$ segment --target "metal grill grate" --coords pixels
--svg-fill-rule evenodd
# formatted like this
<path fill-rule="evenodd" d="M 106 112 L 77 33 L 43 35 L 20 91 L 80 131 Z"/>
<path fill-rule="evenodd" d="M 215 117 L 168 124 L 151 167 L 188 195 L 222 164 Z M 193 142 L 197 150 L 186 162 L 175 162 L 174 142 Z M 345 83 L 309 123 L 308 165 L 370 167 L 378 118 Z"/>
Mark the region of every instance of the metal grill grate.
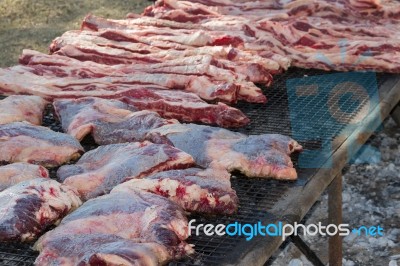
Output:
<path fill-rule="evenodd" d="M 297 134 L 313 135 L 312 133 L 316 131 L 320 133 L 319 138 L 299 141 L 308 150 L 316 150 L 321 152 L 312 154 L 304 160 L 314 160 L 316 156 L 323 162 L 332 151 L 328 152 L 322 148 L 331 145 L 332 140 L 346 128 L 346 123 L 354 117 L 342 117 L 343 123 L 338 123 L 325 118 L 330 114 L 329 108 L 323 95 L 318 95 L 311 99 L 303 100 L 296 97 L 289 93 L 286 84 L 289 79 L 313 76 L 317 84 L 327 83 L 326 72 L 313 70 L 290 69 L 292 70 L 275 77 L 274 86 L 264 90 L 269 102 L 265 105 L 241 103 L 236 106 L 243 111 L 253 121 L 246 127 L 238 130 L 244 133 L 249 134 L 278 133 L 293 136 Z M 212 217 L 193 216 L 188 219 L 196 219 L 197 223 L 228 224 L 232 222 L 249 223 L 256 223 L 260 220 L 264 223 L 275 222 L 276 218 L 269 212 L 275 204 L 287 196 L 293 186 L 303 186 L 316 170 L 314 169 L 299 168 L 297 158 L 293 159 L 299 174 L 299 179 L 295 182 L 287 182 L 257 179 L 247 179 L 240 175 L 232 176 L 232 184 L 238 195 L 240 200 L 238 213 L 232 216 Z M 211 237 L 202 235 L 191 237 L 188 242 L 195 245 L 196 253 L 193 257 L 177 262 L 170 263 L 172 265 L 219 265 L 231 256 L 245 248 L 248 244 L 244 237 L 231 237 L 227 236 Z M 0 244 L 0 265 L 32 265 L 37 254 L 26 245 L 20 245 Z M 341 103 L 341 110 L 350 113 L 357 113 L 354 108 L 363 108 L 369 99 L 360 96 L 359 102 L 346 99 Z M 49 114 L 44 121 L 44 124 L 57 131 L 62 131 L 59 125 Z M 392 75 L 378 73 L 377 78 L 379 86 Z M 364 80 L 364 84 L 369 84 L 371 91 L 375 88 L 374 79 Z M 89 139 L 83 143 L 86 149 L 91 149 L 95 147 Z M 294 125 L 301 125 L 301 131 L 296 133 L 297 129 L 293 129 Z M 312 90 L 312 87 L 303 89 L 305 94 L 308 90 Z M 340 78 L 346 81 L 343 77 L 338 77 L 340 82 Z"/>
<path fill-rule="evenodd" d="M 0 247 L 0 263 L 1 265 L 20 266 L 32 265 L 35 259 L 37 253 L 31 249 L 29 245 L 17 244 L 12 244 L 6 243 L 8 244 L 2 244 Z"/>
<path fill-rule="evenodd" d="M 197 219 L 195 224 L 206 223 L 217 224 L 221 223 L 226 225 L 234 222 L 254 224 L 259 221 L 270 222 L 274 222 L 274 215 L 268 212 L 272 207 L 280 198 L 285 196 L 285 193 L 289 187 L 293 185 L 292 183 L 273 181 L 260 180 L 256 179 L 249 181 L 242 177 L 234 177 L 232 180 L 233 186 L 237 193 L 240 200 L 239 209 L 237 214 L 232 216 L 216 217 L 210 217 L 192 216 L 191 219 Z M 217 237 L 208 237 L 204 235 L 197 236 L 193 235 L 188 242 L 195 245 L 197 254 L 193 259 L 175 263 L 171 263 L 171 265 L 220 265 L 222 261 L 236 249 L 241 246 L 246 242 L 242 237 L 231 237 L 226 235 Z"/>

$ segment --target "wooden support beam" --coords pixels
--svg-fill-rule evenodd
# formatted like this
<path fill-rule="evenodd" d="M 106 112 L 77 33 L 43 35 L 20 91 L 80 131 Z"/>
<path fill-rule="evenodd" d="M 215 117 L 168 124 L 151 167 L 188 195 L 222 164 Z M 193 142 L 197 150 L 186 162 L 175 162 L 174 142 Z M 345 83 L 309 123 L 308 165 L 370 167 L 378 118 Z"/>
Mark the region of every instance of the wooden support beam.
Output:
<path fill-rule="evenodd" d="M 292 235 L 290 238 L 293 243 L 306 257 L 314 266 L 324 266 L 324 264 L 319 258 L 301 238 L 302 237 L 298 236 Z"/>
<path fill-rule="evenodd" d="M 393 119 L 397 124 L 400 128 L 400 104 L 398 104 L 394 109 L 391 114 L 391 115 Z"/>
<path fill-rule="evenodd" d="M 328 188 L 328 223 L 338 225 L 342 223 L 342 174 L 338 174 L 334 179 Z M 342 238 L 338 233 L 335 235 L 330 237 L 329 242 L 329 266 L 342 266 L 342 256 L 343 258 L 342 249 Z"/>

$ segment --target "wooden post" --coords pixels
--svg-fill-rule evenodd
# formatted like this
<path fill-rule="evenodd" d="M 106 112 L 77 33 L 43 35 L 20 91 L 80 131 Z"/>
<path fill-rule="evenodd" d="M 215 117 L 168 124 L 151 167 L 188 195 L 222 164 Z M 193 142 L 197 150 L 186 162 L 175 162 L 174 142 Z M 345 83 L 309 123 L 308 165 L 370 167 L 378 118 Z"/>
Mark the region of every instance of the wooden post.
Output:
<path fill-rule="evenodd" d="M 328 188 L 328 223 L 338 225 L 342 223 L 342 174 L 338 174 L 334 179 Z M 338 233 L 335 235 L 330 237 L 329 242 L 329 266 L 342 266 L 342 238 Z"/>
<path fill-rule="evenodd" d="M 399 127 L 400 125 L 400 104 L 398 104 L 394 109 L 391 114 L 391 115 L 393 119 L 397 124 Z"/>

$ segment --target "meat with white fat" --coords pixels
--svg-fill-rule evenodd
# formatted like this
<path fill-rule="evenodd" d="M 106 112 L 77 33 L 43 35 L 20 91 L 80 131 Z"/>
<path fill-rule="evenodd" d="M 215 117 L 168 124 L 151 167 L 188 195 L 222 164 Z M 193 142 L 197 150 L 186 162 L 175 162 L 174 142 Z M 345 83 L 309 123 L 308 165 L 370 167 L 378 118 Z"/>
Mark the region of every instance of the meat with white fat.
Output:
<path fill-rule="evenodd" d="M 44 110 L 47 104 L 45 100 L 37 96 L 13 95 L 0 101 L 0 124 L 5 124 L 15 122 L 20 122 L 25 121 L 35 125 L 41 125 Z"/>
<path fill-rule="evenodd" d="M 128 193 L 124 192 L 106 195 L 87 201 L 77 210 L 64 218 L 58 227 L 42 236 L 35 244 L 35 249 L 41 252 L 36 262 L 45 264 L 54 260 L 60 263 L 64 261 L 72 262 L 84 260 L 86 263 L 91 260 L 96 262 L 105 261 L 126 261 L 131 262 L 123 265 L 131 265 L 132 261 L 140 262 L 145 259 L 150 259 L 145 265 L 154 265 L 154 261 L 161 263 L 174 259 L 178 259 L 185 255 L 193 253 L 193 247 L 184 241 L 188 236 L 188 222 L 180 206 L 165 198 L 148 192 L 133 191 Z M 82 249 L 76 249 L 80 243 L 86 243 Z M 136 248 L 128 252 L 127 247 Z"/>
<path fill-rule="evenodd" d="M 143 141 L 146 134 L 152 129 L 168 124 L 177 123 L 177 120 L 170 120 L 161 118 L 157 113 L 149 111 L 135 111 L 135 108 L 117 100 L 104 99 L 92 97 L 87 97 L 74 100 L 73 99 L 57 100 L 53 103 L 55 111 L 61 122 L 64 131 L 81 141 L 86 135 L 91 134 L 95 142 L 100 145 L 121 143 Z"/>
<path fill-rule="evenodd" d="M 230 172 L 235 171 L 239 171 L 249 177 L 257 177 L 287 180 L 293 180 L 297 178 L 297 173 L 289 156 L 294 152 L 303 150 L 301 146 L 294 140 L 287 136 L 276 134 L 246 135 L 219 128 L 207 126 L 191 124 L 176 124 L 174 125 L 167 125 L 153 130 L 148 134 L 147 138 L 156 143 L 167 143 L 192 155 L 195 160 L 197 165 L 204 167 L 212 167 L 225 169 Z"/>
<path fill-rule="evenodd" d="M 48 170 L 42 166 L 38 165 L 31 164 L 25 163 L 15 163 L 7 165 L 0 166 L 0 192 L 12 186 L 24 181 L 33 179 L 38 178 L 48 178 L 49 174 Z"/>
<path fill-rule="evenodd" d="M 138 142 L 119 144 L 112 144 L 99 147 L 84 154 L 80 160 L 74 165 L 66 165 L 59 168 L 57 172 L 58 178 L 64 183 L 76 188 L 83 200 L 87 200 L 110 192 L 115 186 L 130 179 L 146 177 L 151 174 L 166 170 L 175 169 L 183 169 L 194 165 L 193 158 L 188 154 L 169 145 L 163 144 L 154 144 L 147 141 L 143 142 Z"/>
<path fill-rule="evenodd" d="M 217 169 L 213 169 L 187 168 L 189 169 L 164 171 L 146 177 L 141 179 L 133 179 L 117 186 L 110 193 L 128 192 L 138 190 L 148 191 L 165 197 L 179 204 L 185 210 L 189 212 L 212 214 L 232 214 L 236 212 L 238 207 L 238 198 L 235 191 L 231 188 L 230 174 L 224 170 Z"/>
<path fill-rule="evenodd" d="M 71 136 L 63 133 L 55 132 L 48 128 L 40 126 L 35 126 L 29 123 L 23 122 L 16 122 L 7 124 L 0 125 L 0 162 L 4 163 L 23 162 L 41 165 L 47 167 L 55 167 L 76 159 L 85 151 L 77 140 Z"/>
<path fill-rule="evenodd" d="M 54 180 L 47 178 L 35 178 L 37 179 L 28 180 L 20 183 L 0 192 L 0 241 L 17 241 L 26 242 L 31 241 L 41 234 L 51 226 L 57 224 L 65 215 L 79 207 L 82 203 L 76 191 L 67 185 L 61 184 Z"/>

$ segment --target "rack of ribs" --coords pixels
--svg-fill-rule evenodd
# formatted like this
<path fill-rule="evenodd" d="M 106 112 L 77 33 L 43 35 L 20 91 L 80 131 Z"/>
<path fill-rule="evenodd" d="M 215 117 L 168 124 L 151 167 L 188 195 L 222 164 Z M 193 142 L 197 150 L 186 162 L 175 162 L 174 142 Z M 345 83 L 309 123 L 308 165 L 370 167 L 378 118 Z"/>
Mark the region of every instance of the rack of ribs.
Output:
<path fill-rule="evenodd" d="M 225 127 L 236 127 L 243 126 L 249 123 L 249 119 L 239 110 L 222 103 L 213 104 L 205 102 L 196 94 L 179 90 L 170 90 L 165 87 L 161 86 L 145 84 L 122 84 L 118 82 L 114 83 L 110 77 L 89 78 L 85 79 L 81 78 L 71 77 L 43 76 L 33 68 L 28 66 L 16 66 L 16 67 L 5 69 L 0 69 L 0 92 L 6 95 L 19 94 L 30 94 L 40 96 L 48 100 L 71 98 L 91 97 L 95 97 L 119 99 L 127 97 L 130 104 L 140 110 L 144 109 L 157 112 L 166 118 L 172 118 L 188 122 L 200 122 L 219 125 Z"/>
<path fill-rule="evenodd" d="M 37 179 L 28 180 L 8 188 L 0 193 L 0 241 L 19 241 L 23 242 L 33 240 L 51 226 L 58 223 L 65 215 L 79 207 L 82 203 L 76 191 L 68 186 L 48 178 L 35 178 Z"/>
<path fill-rule="evenodd" d="M 221 31 L 230 32 L 228 31 L 243 32 L 248 35 L 257 36 L 257 25 L 246 18 L 234 16 L 219 16 L 201 21 L 201 23 L 185 23 L 153 17 L 140 16 L 121 20 L 107 19 L 99 17 L 90 14 L 84 18 L 81 28 L 87 31 L 98 31 L 98 34 L 92 34 L 92 36 L 100 36 L 107 39 L 116 41 L 126 39 L 122 37 L 125 30 L 133 30 L 143 25 L 164 28 L 174 28 L 198 30 Z M 226 60 L 231 63 L 229 68 L 236 69 L 235 64 L 246 64 L 248 69 L 262 69 L 262 73 L 267 73 L 276 74 L 283 70 L 287 70 L 290 65 L 290 61 L 287 57 L 272 53 L 270 57 L 262 57 L 254 53 L 238 48 L 218 46 L 208 46 L 196 47 L 194 50 L 192 46 L 183 47 L 175 44 L 174 49 L 181 50 L 181 53 L 197 53 L 202 51 L 206 55 L 213 55 L 216 60 Z M 271 80 L 265 76 L 259 80 L 259 78 L 253 79 L 254 73 L 245 70 L 244 72 L 238 71 L 238 74 L 250 74 L 246 78 L 253 82 L 262 83 L 269 83 Z M 154 54 L 161 51 L 168 44 L 164 43 L 154 43 L 146 49 Z M 230 51 L 224 54 L 215 53 L 218 49 Z M 174 51 L 176 57 L 178 51 Z M 138 42 L 142 41 L 139 38 Z M 255 68 L 256 64 L 259 67 Z M 91 34 L 86 32 L 84 34 Z"/>
<path fill-rule="evenodd" d="M 45 127 L 39 126 L 35 126 L 25 122 L 16 122 L 8 124 L 0 125 L 0 162 L 5 162 L 9 163 L 16 162 L 24 162 L 42 165 L 46 167 L 54 167 L 70 161 L 79 158 L 84 149 L 76 139 L 67 134 L 55 132 Z"/>
<path fill-rule="evenodd" d="M 142 190 L 154 193 L 165 197 L 177 203 L 186 211 L 191 212 L 213 214 L 233 214 L 238 209 L 238 198 L 235 191 L 231 187 L 230 178 L 230 174 L 224 170 L 191 168 L 180 170 L 173 170 L 160 172 L 141 179 L 133 179 L 115 187 L 111 192 L 128 192 L 136 190 Z"/>
<path fill-rule="evenodd" d="M 191 124 L 176 124 L 174 125 L 167 125 L 153 130 L 148 134 L 147 139 L 155 143 L 167 143 L 174 146 L 179 149 L 192 155 L 198 165 L 205 168 L 209 167 L 222 168 L 230 172 L 237 170 L 249 177 L 258 177 L 279 179 L 292 180 L 297 179 L 297 174 L 289 155 L 294 152 L 302 150 L 302 146 L 289 137 L 283 135 L 275 134 L 252 135 L 248 136 L 242 134 L 219 128 L 201 125 Z"/>
<path fill-rule="evenodd" d="M 83 85 L 90 86 L 91 83 L 109 87 L 121 85 L 126 86 L 135 86 L 139 87 L 152 86 L 162 88 L 168 90 L 179 90 L 194 93 L 203 99 L 209 101 L 221 101 L 234 104 L 237 100 L 237 92 L 240 86 L 229 82 L 219 81 L 212 81 L 206 76 L 184 75 L 164 73 L 146 73 L 137 71 L 129 74 L 119 75 L 113 75 L 111 72 L 109 76 L 99 77 L 75 76 L 71 74 L 64 75 L 69 68 L 70 73 L 79 73 L 79 66 L 74 68 L 68 67 L 27 66 L 15 66 L 8 69 L 9 73 L 31 73 L 30 76 L 35 76 L 37 81 L 43 80 L 41 83 L 45 85 L 51 82 L 56 86 L 63 83 L 68 82 L 72 84 L 76 83 Z M 64 73 L 62 77 L 54 75 L 54 72 L 62 74 L 64 70 Z"/>
<path fill-rule="evenodd" d="M 179 122 L 175 120 L 162 119 L 156 112 L 148 111 L 135 111 L 134 107 L 120 101 L 90 97 L 75 99 L 65 99 L 53 101 L 53 104 L 56 114 L 60 118 L 63 130 L 67 133 L 81 141 L 86 135 L 91 134 L 96 143 L 101 145 L 131 142 L 143 141 L 145 136 L 150 130 L 164 125 Z"/>
<path fill-rule="evenodd" d="M 194 94 L 180 91 L 152 90 L 132 90 L 123 96 L 120 100 L 140 110 L 149 110 L 157 112 L 164 118 L 171 118 L 186 122 L 200 122 L 208 124 L 215 124 L 224 127 L 240 127 L 248 124 L 250 121 L 240 110 L 232 107 L 220 102 L 216 104 L 211 104 L 204 102 L 201 98 Z"/>
<path fill-rule="evenodd" d="M 173 68 L 165 73 L 172 71 L 176 74 L 181 75 L 188 75 L 192 71 L 186 72 L 192 68 L 177 68 L 177 66 L 183 66 L 183 61 L 192 61 L 191 56 L 202 55 L 213 59 L 206 64 L 214 71 L 208 71 L 207 76 L 213 81 L 233 81 L 236 85 L 245 85 L 240 81 L 247 80 L 254 82 L 259 82 L 265 84 L 270 84 L 272 80 L 271 73 L 275 73 L 279 72 L 281 68 L 280 64 L 272 60 L 238 50 L 231 47 L 215 46 L 208 46 L 196 47 L 188 45 L 179 44 L 168 41 L 152 41 L 150 45 L 143 37 L 132 38 L 128 30 L 120 31 L 112 29 L 105 29 L 98 32 L 82 31 L 69 31 L 54 40 L 50 46 L 50 50 L 57 55 L 62 55 L 84 61 L 92 61 L 108 65 L 131 64 L 143 66 L 143 70 L 147 73 L 157 73 L 157 67 L 161 64 L 168 64 Z M 200 30 L 192 37 L 201 39 L 203 34 Z M 229 80 L 225 79 L 221 79 L 221 72 L 230 75 Z M 154 70 L 150 68 L 153 64 L 157 66 Z M 197 76 L 201 73 L 191 73 Z M 242 90 L 247 90 L 246 85 Z M 25 59 L 20 62 L 26 62 Z M 250 97 L 248 100 L 252 101 Z"/>
<path fill-rule="evenodd" d="M 119 144 L 113 144 L 99 147 L 84 154 L 80 160 L 74 165 L 67 165 L 60 167 L 57 173 L 58 178 L 65 183 L 76 188 L 80 194 L 82 199 L 85 200 L 102 195 L 111 191 L 112 188 L 121 183 L 130 179 L 137 178 L 141 178 L 157 172 L 172 169 L 182 169 L 194 165 L 194 159 L 188 154 L 183 152 L 172 146 L 164 144 L 154 144 L 147 141 L 143 142 L 139 142 Z"/>
<path fill-rule="evenodd" d="M 177 47 L 177 44 L 168 45 L 168 49 L 155 47 L 156 43 L 131 43 L 132 39 L 123 32 L 117 32 L 111 29 L 100 32 L 70 31 L 53 41 L 51 48 L 59 58 L 61 54 L 72 58 L 62 69 L 58 67 L 49 60 L 45 60 L 45 65 L 37 65 L 38 60 L 31 57 L 39 57 L 26 50 L 20 58 L 20 62 L 34 67 L 34 71 L 45 74 L 55 72 L 68 76 L 74 73 L 81 73 L 80 69 L 87 69 L 87 65 L 91 64 L 90 68 L 97 74 L 103 69 L 110 69 L 109 75 L 113 76 L 117 75 L 122 76 L 120 70 L 134 77 L 142 72 L 147 83 L 162 85 L 169 88 L 182 89 L 195 93 L 207 100 L 219 100 L 227 102 L 234 102 L 238 99 L 250 102 L 264 103 L 266 99 L 262 92 L 253 82 L 270 85 L 272 81 L 272 73 L 280 72 L 280 63 L 243 51 L 229 47 Z M 158 74 L 164 74 L 163 82 L 154 82 Z M 105 64 L 94 67 L 94 62 Z M 172 74 L 176 79 L 169 79 Z M 85 62 L 76 60 L 72 63 L 75 58 Z"/>
<path fill-rule="evenodd" d="M 216 81 L 223 81 L 229 83 L 235 83 L 239 89 L 231 95 L 237 94 L 237 97 L 229 98 L 229 91 L 219 91 L 219 97 L 229 101 L 235 101 L 236 99 L 251 100 L 257 102 L 265 102 L 265 97 L 260 89 L 252 82 L 262 83 L 267 85 L 271 83 L 272 77 L 270 73 L 266 72 L 264 68 L 255 62 L 246 64 L 246 60 L 239 62 L 234 66 L 226 59 L 215 59 L 215 56 L 208 54 L 189 54 L 182 58 L 175 58 L 169 58 L 160 63 L 146 64 L 132 64 L 104 65 L 89 61 L 80 61 L 76 59 L 54 54 L 49 55 L 30 50 L 24 50 L 20 58 L 20 63 L 31 67 L 30 70 L 41 75 L 53 75 L 62 77 L 71 76 L 79 78 L 88 77 L 94 78 L 108 76 L 126 76 L 136 73 L 170 74 L 178 75 L 201 76 L 209 78 Z M 223 48 L 215 51 L 231 57 L 236 56 L 238 61 L 244 57 L 243 53 L 232 48 L 226 49 Z M 199 90 L 206 94 L 209 90 L 202 86 Z M 241 71 L 235 71 L 235 69 L 244 69 Z"/>
<path fill-rule="evenodd" d="M 164 87 L 165 89 L 180 90 L 195 93 L 205 100 L 214 101 L 223 101 L 229 103 L 236 102 L 238 91 L 241 85 L 251 87 L 253 90 L 255 86 L 243 81 L 234 81 L 232 75 L 230 79 L 217 79 L 194 71 L 190 68 L 178 67 L 187 64 L 206 68 L 209 61 L 201 60 L 201 58 L 194 56 L 185 60 L 175 62 L 175 70 L 166 71 L 161 68 L 163 64 L 155 65 L 156 69 L 150 69 L 149 65 L 143 64 L 127 67 L 123 65 L 111 66 L 102 65 L 91 62 L 83 62 L 73 59 L 63 61 L 67 64 L 60 66 L 55 62 L 50 64 L 51 60 L 47 60 L 46 65 L 38 64 L 31 64 L 17 69 L 23 70 L 51 78 L 58 77 L 66 77 L 79 79 L 83 82 L 90 82 L 91 79 L 94 82 L 107 82 L 111 84 L 140 85 L 152 85 Z M 29 54 L 21 55 L 20 61 L 29 64 L 28 60 Z M 223 68 L 220 72 L 227 73 Z M 106 76 L 108 79 L 101 79 Z M 203 61 L 206 65 L 202 66 Z"/>
<path fill-rule="evenodd" d="M 128 193 L 124 192 L 113 193 L 89 200 L 78 209 L 64 218 L 58 227 L 42 236 L 36 243 L 35 248 L 41 252 L 36 262 L 47 264 L 49 260 L 62 261 L 91 260 L 100 261 L 109 259 L 113 260 L 122 256 L 128 260 L 140 259 L 140 257 L 155 257 L 159 261 L 165 261 L 184 256 L 193 252 L 192 246 L 184 242 L 188 235 L 188 222 L 181 207 L 175 203 L 163 197 L 151 193 L 140 191 L 132 191 Z M 80 243 L 84 243 L 87 247 L 92 242 L 96 243 L 95 248 L 88 249 L 83 247 L 78 249 Z M 150 256 L 146 252 L 142 255 L 142 249 L 149 250 L 161 251 Z M 139 247 L 138 250 L 126 252 L 128 247 Z M 103 255 L 96 253 L 103 250 L 107 253 Z M 139 258 L 133 255 L 137 252 L 140 254 Z M 144 243 L 150 246 L 140 246 Z M 63 239 L 67 241 L 59 242 Z M 123 244 L 128 244 L 124 248 Z"/>
<path fill-rule="evenodd" d="M 24 181 L 33 179 L 38 178 L 48 178 L 49 174 L 48 170 L 42 166 L 38 165 L 31 164 L 25 163 L 15 163 L 3 166 L 0 166 L 0 192 L 12 186 Z"/>
<path fill-rule="evenodd" d="M 37 96 L 28 96 L 12 95 L 0 101 L 0 124 L 4 124 L 14 122 L 18 122 L 25 121 L 35 125 L 41 125 L 43 113 L 46 106 L 47 102 L 41 98 Z"/>
<path fill-rule="evenodd" d="M 400 68 L 397 52 L 399 48 L 398 42 L 391 37 L 396 35 L 398 31 L 397 21 L 400 16 L 400 8 L 396 1 L 387 1 L 383 4 L 379 1 L 348 0 L 344 1 L 273 1 L 269 3 L 253 2 L 236 3 L 232 1 L 211 1 L 205 0 L 191 1 L 159 0 L 156 4 L 147 8 L 142 15 L 151 16 L 154 20 L 148 20 L 136 15 L 130 20 L 107 20 L 89 16 L 83 23 L 83 28 L 93 30 L 109 27 L 113 29 L 140 28 L 140 22 L 161 27 L 179 26 L 185 22 L 194 22 L 196 29 L 206 28 L 212 25 L 222 26 L 230 20 L 237 21 L 231 28 L 254 36 L 257 40 L 253 43 L 248 39 L 244 45 L 244 49 L 251 51 L 263 57 L 270 57 L 265 52 L 279 55 L 289 58 L 293 66 L 304 68 L 316 68 L 325 70 L 348 71 L 353 70 L 389 72 L 398 73 Z M 345 57 L 341 56 L 343 50 L 347 51 Z M 325 56 L 315 56 L 321 53 Z M 238 27 L 242 23 L 242 29 Z"/>
<path fill-rule="evenodd" d="M 143 43 L 145 44 L 154 43 L 154 52 L 157 52 L 158 48 L 169 49 L 179 48 L 178 49 L 193 47 L 192 48 L 208 46 L 223 46 L 242 47 L 244 43 L 254 41 L 254 37 L 247 35 L 242 31 L 230 31 L 210 30 L 204 29 L 200 30 L 184 29 L 174 29 L 163 27 L 143 26 L 138 26 L 134 29 L 126 29 L 122 30 L 114 29 L 108 34 L 104 34 L 100 29 L 98 35 L 94 31 L 93 36 L 100 36 L 106 39 L 114 41 L 114 45 L 109 47 L 121 45 L 133 45 L 133 47 L 125 46 L 127 51 L 135 51 L 139 54 L 144 51 L 137 49 L 137 44 Z M 83 36 L 92 34 L 88 31 L 75 31 L 66 31 L 62 36 L 55 38 L 50 46 L 50 51 L 55 52 L 66 45 L 75 44 L 79 45 L 81 44 L 85 45 L 85 39 L 79 38 L 76 40 L 70 36 L 82 33 Z M 98 46 L 106 47 L 103 43 L 93 41 L 93 43 L 102 44 Z M 152 57 L 145 58 L 141 56 L 140 58 L 149 61 Z"/>

